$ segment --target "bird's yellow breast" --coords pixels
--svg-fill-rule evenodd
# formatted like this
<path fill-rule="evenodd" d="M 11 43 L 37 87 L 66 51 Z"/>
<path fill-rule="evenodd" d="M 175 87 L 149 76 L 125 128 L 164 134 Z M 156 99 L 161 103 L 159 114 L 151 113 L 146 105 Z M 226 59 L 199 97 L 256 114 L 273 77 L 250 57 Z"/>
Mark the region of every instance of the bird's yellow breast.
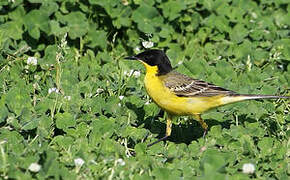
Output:
<path fill-rule="evenodd" d="M 223 105 L 222 100 L 224 96 L 202 97 L 178 97 L 171 91 L 166 87 L 163 81 L 164 76 L 157 75 L 158 71 L 157 66 L 151 66 L 141 61 L 144 65 L 146 69 L 146 73 L 144 81 L 146 90 L 148 94 L 159 107 L 172 114 L 177 115 L 190 115 L 199 114 L 212 108 L 218 106 Z"/>

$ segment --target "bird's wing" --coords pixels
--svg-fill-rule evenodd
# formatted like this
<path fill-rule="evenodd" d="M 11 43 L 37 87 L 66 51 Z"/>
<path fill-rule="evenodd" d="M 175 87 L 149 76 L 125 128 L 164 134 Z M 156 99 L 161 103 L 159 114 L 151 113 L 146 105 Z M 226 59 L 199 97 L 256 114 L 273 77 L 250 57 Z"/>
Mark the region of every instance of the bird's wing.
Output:
<path fill-rule="evenodd" d="M 163 77 L 164 83 L 167 88 L 168 88 L 178 96 L 184 97 L 203 96 L 207 97 L 219 95 L 236 95 L 237 93 L 233 91 L 228 90 L 210 83 L 200 80 L 194 79 L 180 73 L 172 71 Z"/>

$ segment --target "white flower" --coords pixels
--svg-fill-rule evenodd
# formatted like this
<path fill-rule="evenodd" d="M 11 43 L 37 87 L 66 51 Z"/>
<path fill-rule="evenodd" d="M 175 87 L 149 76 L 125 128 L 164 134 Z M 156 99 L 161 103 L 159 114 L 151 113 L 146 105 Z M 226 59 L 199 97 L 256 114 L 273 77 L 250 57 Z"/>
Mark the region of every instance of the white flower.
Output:
<path fill-rule="evenodd" d="M 51 88 L 49 88 L 48 91 L 49 94 L 54 93 L 52 92 L 59 93 L 59 89 L 58 89 L 55 87 Z"/>
<path fill-rule="evenodd" d="M 263 30 L 264 33 L 269 34 L 271 32 L 267 30 Z"/>
<path fill-rule="evenodd" d="M 74 162 L 75 166 L 80 167 L 84 164 L 85 161 L 81 158 L 78 158 L 74 159 Z"/>
<path fill-rule="evenodd" d="M 254 12 L 251 13 L 251 14 L 254 19 L 256 19 L 258 17 L 256 13 Z"/>
<path fill-rule="evenodd" d="M 150 103 L 148 100 L 145 104 L 145 105 L 149 105 Z"/>
<path fill-rule="evenodd" d="M 150 33 L 146 33 L 145 35 L 149 38 L 152 38 L 154 36 Z"/>
<path fill-rule="evenodd" d="M 119 98 L 121 101 L 124 97 L 125 96 L 119 96 Z"/>
<path fill-rule="evenodd" d="M 134 71 L 133 76 L 138 77 L 139 77 L 141 73 L 139 72 L 141 71 Z"/>
<path fill-rule="evenodd" d="M 149 48 L 153 47 L 154 43 L 150 41 L 143 41 L 142 43 L 143 47 L 148 48 Z"/>
<path fill-rule="evenodd" d="M 122 166 L 126 165 L 125 164 L 125 161 L 122 159 L 120 157 L 117 161 L 117 163 L 121 165 Z"/>
<path fill-rule="evenodd" d="M 41 167 L 42 166 L 37 163 L 31 163 L 29 167 L 27 168 L 32 172 L 39 172 L 41 168 Z"/>
<path fill-rule="evenodd" d="M 100 88 L 99 88 L 95 91 L 97 91 L 97 95 L 98 94 L 104 91 L 104 89 Z"/>
<path fill-rule="evenodd" d="M 255 168 L 254 164 L 250 163 L 246 163 L 245 165 L 244 163 L 242 169 L 243 173 L 248 174 L 252 174 L 253 172 L 254 174 Z"/>
<path fill-rule="evenodd" d="M 36 74 L 35 76 L 34 74 L 34 78 L 37 80 L 40 80 L 42 78 L 40 76 Z"/>
<path fill-rule="evenodd" d="M 7 140 L 5 139 L 1 141 L 0 140 L 0 145 L 7 143 Z"/>
<path fill-rule="evenodd" d="M 122 0 L 122 4 L 125 6 L 126 6 L 130 3 L 126 0 Z"/>
<path fill-rule="evenodd" d="M 40 89 L 40 85 L 39 87 L 38 83 L 33 83 L 33 88 L 36 89 Z"/>
<path fill-rule="evenodd" d="M 133 75 L 135 77 L 139 77 L 141 73 L 140 71 L 130 70 L 130 72 L 124 71 L 124 74 L 128 76 L 129 76 Z"/>
<path fill-rule="evenodd" d="M 136 52 L 140 52 L 140 47 L 136 47 L 135 50 Z"/>
<path fill-rule="evenodd" d="M 63 49 L 65 49 L 67 44 L 67 39 L 66 41 L 67 35 L 67 34 L 66 32 L 61 40 L 60 48 L 61 47 Z"/>
<path fill-rule="evenodd" d="M 180 65 L 184 62 L 182 61 L 180 61 L 179 60 L 178 65 Z"/>
<path fill-rule="evenodd" d="M 65 96 L 64 99 L 67 99 L 69 102 L 71 100 L 71 96 Z"/>
<path fill-rule="evenodd" d="M 35 57 L 28 57 L 27 62 L 28 65 L 37 65 L 37 58 Z"/>

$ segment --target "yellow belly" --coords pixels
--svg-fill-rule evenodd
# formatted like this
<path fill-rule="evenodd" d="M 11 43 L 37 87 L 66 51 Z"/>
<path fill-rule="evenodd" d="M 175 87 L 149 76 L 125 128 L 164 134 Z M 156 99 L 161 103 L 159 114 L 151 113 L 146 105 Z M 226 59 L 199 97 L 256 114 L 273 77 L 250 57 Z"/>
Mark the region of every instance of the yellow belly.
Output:
<path fill-rule="evenodd" d="M 157 105 L 166 111 L 172 114 L 177 115 L 190 115 L 199 114 L 212 108 L 215 107 L 219 106 L 223 104 L 221 100 L 224 96 L 202 97 L 178 97 L 167 88 L 164 85 L 160 78 L 153 73 L 148 73 L 147 71 L 147 73 L 144 80 L 146 90 L 149 95 Z"/>

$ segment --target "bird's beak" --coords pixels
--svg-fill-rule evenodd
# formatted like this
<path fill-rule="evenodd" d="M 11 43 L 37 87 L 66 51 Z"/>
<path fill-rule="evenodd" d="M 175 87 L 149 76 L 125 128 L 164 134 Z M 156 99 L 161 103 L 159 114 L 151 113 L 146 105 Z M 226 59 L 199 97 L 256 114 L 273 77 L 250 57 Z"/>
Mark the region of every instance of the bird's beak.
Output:
<path fill-rule="evenodd" d="M 138 58 L 134 56 L 128 56 L 130 57 L 125 57 L 125 59 L 130 60 L 138 60 Z"/>

